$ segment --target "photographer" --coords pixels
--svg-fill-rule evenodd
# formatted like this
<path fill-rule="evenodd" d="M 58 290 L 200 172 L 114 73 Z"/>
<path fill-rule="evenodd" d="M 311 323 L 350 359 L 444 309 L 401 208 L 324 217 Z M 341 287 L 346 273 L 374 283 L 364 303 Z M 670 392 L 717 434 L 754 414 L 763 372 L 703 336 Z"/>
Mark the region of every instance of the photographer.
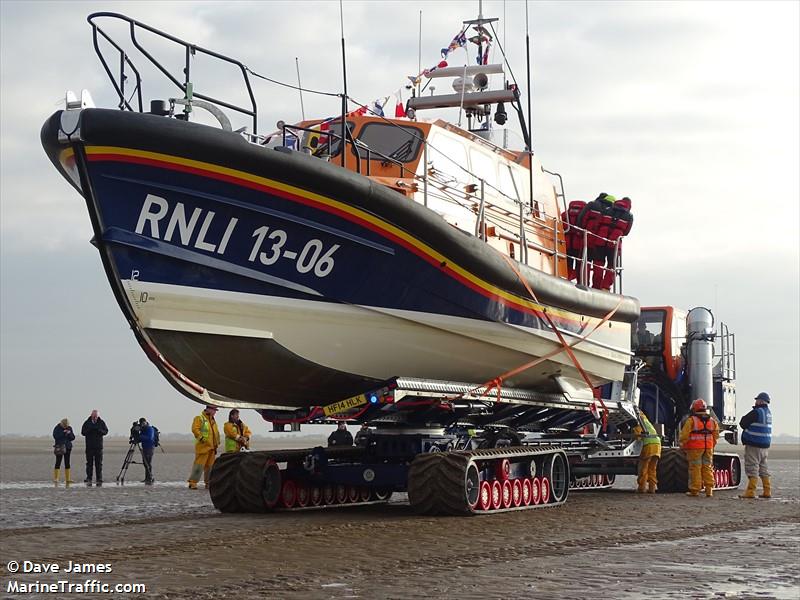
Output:
<path fill-rule="evenodd" d="M 141 443 L 142 460 L 145 471 L 145 478 L 144 483 L 147 485 L 152 485 L 154 481 L 152 467 L 152 463 L 156 442 L 155 428 L 148 423 L 143 416 L 138 422 L 134 422 L 131 432 L 131 443 Z"/>

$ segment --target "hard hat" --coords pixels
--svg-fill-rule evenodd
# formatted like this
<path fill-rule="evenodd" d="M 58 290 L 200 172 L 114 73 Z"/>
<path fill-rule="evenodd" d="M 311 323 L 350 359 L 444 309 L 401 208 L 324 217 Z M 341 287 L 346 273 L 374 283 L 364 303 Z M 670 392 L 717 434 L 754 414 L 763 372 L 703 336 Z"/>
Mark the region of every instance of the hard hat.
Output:
<path fill-rule="evenodd" d="M 766 392 L 760 392 L 755 398 L 755 400 L 758 400 L 763 401 L 767 403 L 770 403 L 770 397 L 768 393 Z"/>
<path fill-rule="evenodd" d="M 206 408 L 206 410 L 212 410 L 217 411 L 218 409 L 218 407 L 211 405 L 207 405 Z"/>
<path fill-rule="evenodd" d="M 707 406 L 705 401 L 701 397 L 692 402 L 691 408 L 692 412 L 703 412 L 707 410 Z"/>

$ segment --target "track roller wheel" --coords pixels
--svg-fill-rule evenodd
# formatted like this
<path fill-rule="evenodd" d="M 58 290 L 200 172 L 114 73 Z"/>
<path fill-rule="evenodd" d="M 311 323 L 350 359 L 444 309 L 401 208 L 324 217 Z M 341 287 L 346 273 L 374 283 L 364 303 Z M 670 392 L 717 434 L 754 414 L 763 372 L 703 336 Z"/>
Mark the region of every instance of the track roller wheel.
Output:
<path fill-rule="evenodd" d="M 319 486 L 315 485 L 310 488 L 310 504 L 313 506 L 319 506 L 323 504 L 323 495 L 322 488 Z"/>
<path fill-rule="evenodd" d="M 549 502 L 551 494 L 551 486 L 549 478 L 543 476 L 540 481 L 541 483 L 541 503 L 546 504 Z"/>
<path fill-rule="evenodd" d="M 546 471 L 546 478 L 548 482 L 548 500 L 551 495 L 554 502 L 559 503 L 565 501 L 568 495 L 569 489 L 569 465 L 566 456 L 563 452 L 556 452 L 548 461 L 548 468 Z"/>
<path fill-rule="evenodd" d="M 502 484 L 497 480 L 492 481 L 492 488 L 491 509 L 499 509 L 502 505 L 503 494 L 502 491 Z"/>
<path fill-rule="evenodd" d="M 359 502 L 368 502 L 371 498 L 371 489 L 368 487 L 360 487 L 359 490 L 359 496 L 358 498 Z"/>
<path fill-rule="evenodd" d="M 515 507 L 519 507 L 522 503 L 522 485 L 520 479 L 514 479 L 512 482 L 512 505 Z"/>
<path fill-rule="evenodd" d="M 323 488 L 322 493 L 324 505 L 331 505 L 335 504 L 336 500 L 336 490 L 332 484 L 326 484 Z"/>
<path fill-rule="evenodd" d="M 501 459 L 496 465 L 495 472 L 496 478 L 501 481 L 505 481 L 509 479 L 511 467 L 511 462 L 507 459 Z"/>
<path fill-rule="evenodd" d="M 292 480 L 283 480 L 281 491 L 281 502 L 284 507 L 289 508 L 293 508 L 297 503 L 298 495 L 297 484 Z"/>
<path fill-rule="evenodd" d="M 359 498 L 359 487 L 352 485 L 347 487 L 347 502 L 354 503 L 358 502 Z"/>
<path fill-rule="evenodd" d="M 604 479 L 605 485 L 611 486 L 615 483 L 616 475 L 614 474 L 605 474 Z"/>
<path fill-rule="evenodd" d="M 231 452 L 223 454 L 215 462 L 209 476 L 209 489 L 212 502 L 217 509 L 225 513 L 239 512 L 241 510 L 236 495 L 236 482 L 241 459 L 244 454 Z"/>
<path fill-rule="evenodd" d="M 522 481 L 522 506 L 529 506 L 532 502 L 532 483 L 530 478 L 524 478 Z"/>
<path fill-rule="evenodd" d="M 310 490 L 309 486 L 303 483 L 299 483 L 297 487 L 297 504 L 300 508 L 308 506 L 310 499 Z"/>
<path fill-rule="evenodd" d="M 537 476 L 531 480 L 532 491 L 531 504 L 536 505 L 540 504 L 542 499 L 542 487 L 541 478 Z"/>
<path fill-rule="evenodd" d="M 480 485 L 479 495 L 478 508 L 483 511 L 490 510 L 492 506 L 492 484 L 488 481 L 483 481 Z"/>
<path fill-rule="evenodd" d="M 723 475 L 723 483 L 724 483 L 723 487 L 729 487 L 731 484 L 731 480 L 730 473 L 727 469 L 722 471 Z"/>
<path fill-rule="evenodd" d="M 388 501 L 392 494 L 392 490 L 384 488 L 377 488 L 374 493 L 376 500 L 381 501 Z"/>
<path fill-rule="evenodd" d="M 348 497 L 348 491 L 346 485 L 340 484 L 335 486 L 335 502 L 338 504 L 346 504 Z"/>
<path fill-rule="evenodd" d="M 510 480 L 505 480 L 502 484 L 502 508 L 508 508 L 512 506 L 513 500 L 513 487 Z"/>

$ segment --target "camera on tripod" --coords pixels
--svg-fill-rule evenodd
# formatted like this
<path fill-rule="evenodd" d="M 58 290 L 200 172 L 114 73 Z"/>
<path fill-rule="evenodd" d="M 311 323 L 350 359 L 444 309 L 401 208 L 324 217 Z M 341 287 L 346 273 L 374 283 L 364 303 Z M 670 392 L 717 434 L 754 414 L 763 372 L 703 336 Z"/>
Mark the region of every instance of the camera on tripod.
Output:
<path fill-rule="evenodd" d="M 132 444 L 139 444 L 141 441 L 142 426 L 138 421 L 134 421 L 130 430 L 129 443 Z"/>

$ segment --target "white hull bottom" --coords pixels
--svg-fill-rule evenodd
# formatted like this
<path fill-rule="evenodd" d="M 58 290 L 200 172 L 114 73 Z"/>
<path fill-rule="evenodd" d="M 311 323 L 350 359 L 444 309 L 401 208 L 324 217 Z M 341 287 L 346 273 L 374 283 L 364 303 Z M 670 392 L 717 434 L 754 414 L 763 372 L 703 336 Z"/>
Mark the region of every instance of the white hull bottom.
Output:
<path fill-rule="evenodd" d="M 456 381 L 483 383 L 557 349 L 560 345 L 553 333 L 499 323 L 409 311 L 270 297 L 242 293 L 124 280 L 123 285 L 127 291 L 140 326 L 146 329 L 270 339 L 306 360 L 334 370 L 380 380 L 397 376 Z M 623 323 L 609 322 L 600 327 L 591 337 L 574 348 L 577 359 L 596 385 L 620 379 L 629 360 L 630 325 Z M 562 353 L 504 381 L 504 386 L 558 389 L 552 376 L 559 375 L 580 385 L 580 374 L 566 353 Z M 568 333 L 567 342 L 573 342 L 578 338 Z M 585 318 L 586 327 L 598 320 Z"/>

